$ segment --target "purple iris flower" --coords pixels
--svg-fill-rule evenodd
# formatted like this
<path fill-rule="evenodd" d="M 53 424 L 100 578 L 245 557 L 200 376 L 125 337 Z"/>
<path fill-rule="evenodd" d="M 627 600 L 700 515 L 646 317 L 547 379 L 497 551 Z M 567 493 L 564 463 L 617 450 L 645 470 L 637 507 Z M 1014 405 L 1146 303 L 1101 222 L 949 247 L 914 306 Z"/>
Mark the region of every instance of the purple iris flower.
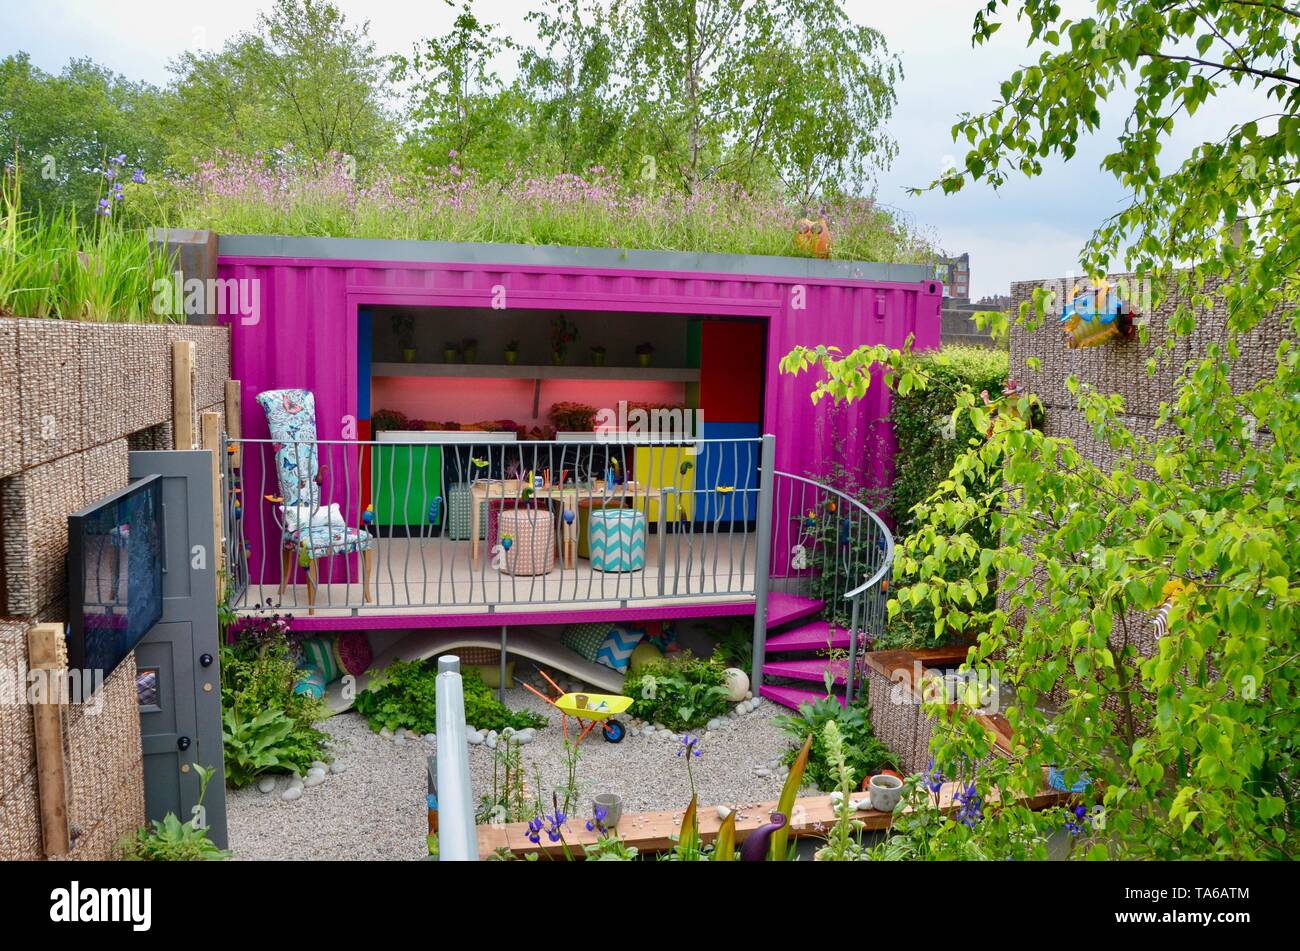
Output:
<path fill-rule="evenodd" d="M 138 168 L 133 172 L 132 181 L 137 184 L 145 184 L 146 182 L 144 170 L 142 168 Z"/>
<path fill-rule="evenodd" d="M 606 831 L 604 823 L 608 813 L 607 808 L 598 804 L 594 805 L 594 818 L 587 821 L 586 825 L 587 831 L 594 831 L 599 830 L 602 834 Z"/>
<path fill-rule="evenodd" d="M 978 794 L 973 780 L 965 789 L 957 794 L 956 798 L 960 806 L 957 816 L 958 820 L 969 827 L 975 827 L 983 817 L 982 798 Z"/>
<path fill-rule="evenodd" d="M 110 163 L 116 166 L 122 166 L 126 164 L 127 158 L 126 153 L 121 153 L 110 158 Z"/>
<path fill-rule="evenodd" d="M 108 198 L 99 199 L 98 205 L 97 214 L 104 216 L 110 215 L 112 203 Z"/>
<path fill-rule="evenodd" d="M 123 200 L 125 196 L 121 183 L 114 183 L 112 190 L 112 196 L 113 200 L 118 201 Z"/>
<path fill-rule="evenodd" d="M 700 738 L 691 734 L 684 734 L 681 741 L 681 745 L 677 753 L 678 759 L 684 755 L 692 756 L 697 758 L 702 755 L 702 749 L 700 743 Z"/>
<path fill-rule="evenodd" d="M 529 820 L 527 826 L 528 830 L 527 837 L 533 844 L 538 844 L 540 840 L 540 833 L 544 824 L 543 818 L 539 816 Z"/>
<path fill-rule="evenodd" d="M 932 794 L 938 794 L 941 790 L 945 779 L 942 773 L 935 768 L 933 758 L 931 758 L 925 776 L 925 780 L 927 788 Z"/>
<path fill-rule="evenodd" d="M 1081 804 L 1072 807 L 1067 815 L 1065 826 L 1066 830 L 1073 836 L 1079 836 L 1089 829 L 1090 821 L 1087 816 L 1087 808 Z"/>

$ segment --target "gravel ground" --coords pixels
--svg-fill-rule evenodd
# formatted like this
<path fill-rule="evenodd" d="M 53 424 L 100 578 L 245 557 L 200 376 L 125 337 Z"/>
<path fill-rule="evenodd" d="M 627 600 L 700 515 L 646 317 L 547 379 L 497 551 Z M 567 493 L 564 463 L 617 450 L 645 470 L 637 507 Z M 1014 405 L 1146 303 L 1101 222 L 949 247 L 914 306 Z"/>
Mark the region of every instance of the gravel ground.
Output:
<path fill-rule="evenodd" d="M 226 794 L 231 847 L 239 859 L 422 859 L 426 853 L 426 757 L 435 747 L 421 738 L 388 738 L 372 732 L 360 715 L 345 713 L 326 720 L 321 727 L 331 735 L 336 768 L 321 785 L 306 789 L 300 799 L 286 802 L 280 799 L 290 780 L 279 776 L 273 793 L 261 793 L 256 785 Z M 581 745 L 577 775 L 583 814 L 589 814 L 591 796 L 605 791 L 621 795 L 625 812 L 685 808 L 691 794 L 678 736 L 644 735 L 646 725 L 625 719 L 629 736 L 619 745 L 604 742 L 595 732 Z M 743 805 L 777 798 L 783 782 L 781 769 L 773 767 L 790 742 L 771 720 L 782 708 L 763 700 L 752 713 L 724 719 L 717 728 L 702 733 L 702 755 L 691 763 L 701 805 Z M 506 704 L 513 709 L 534 709 L 550 721 L 521 751 L 531 785 L 534 763 L 540 764 L 545 792 L 566 780 L 560 713 L 522 688 L 507 691 Z M 470 767 L 476 798 L 491 790 L 494 754 L 485 746 L 470 746 Z"/>

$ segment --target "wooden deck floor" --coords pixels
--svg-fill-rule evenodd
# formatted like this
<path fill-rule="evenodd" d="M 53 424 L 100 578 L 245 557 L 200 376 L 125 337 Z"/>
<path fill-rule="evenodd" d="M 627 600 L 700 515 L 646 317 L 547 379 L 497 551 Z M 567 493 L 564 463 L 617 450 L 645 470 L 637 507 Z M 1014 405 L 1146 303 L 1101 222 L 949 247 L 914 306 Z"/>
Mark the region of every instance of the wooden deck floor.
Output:
<path fill-rule="evenodd" d="M 469 542 L 434 538 L 376 538 L 371 582 L 372 602 L 364 603 L 359 576 L 345 577 L 345 558 L 322 559 L 318 564 L 320 582 L 314 601 L 315 616 L 349 616 L 358 608 L 365 614 L 396 615 L 462 614 L 533 611 L 544 604 L 579 610 L 618 607 L 627 602 L 687 605 L 752 600 L 755 584 L 756 536 L 740 531 L 709 536 L 707 544 L 674 536 L 665 537 L 662 550 L 656 535 L 648 539 L 646 567 L 638 571 L 613 573 L 593 570 L 590 561 L 580 557 L 568 568 L 558 556 L 553 571 L 541 576 L 510 575 L 493 567 L 487 556 L 472 564 Z M 283 609 L 304 613 L 308 608 L 308 590 L 301 572 L 295 572 L 298 581 L 279 593 L 279 565 L 267 566 L 267 576 L 260 585 L 254 577 L 238 607 L 246 610 L 269 599 L 280 603 Z"/>

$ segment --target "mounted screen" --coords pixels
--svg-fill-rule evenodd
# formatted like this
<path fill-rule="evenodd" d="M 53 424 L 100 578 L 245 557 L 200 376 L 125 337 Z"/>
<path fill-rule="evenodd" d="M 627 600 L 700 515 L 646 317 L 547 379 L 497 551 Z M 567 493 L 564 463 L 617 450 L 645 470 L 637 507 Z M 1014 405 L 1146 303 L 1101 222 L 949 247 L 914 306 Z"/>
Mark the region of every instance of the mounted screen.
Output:
<path fill-rule="evenodd" d="M 95 683 L 104 681 L 162 617 L 163 530 L 162 478 L 155 475 L 133 482 L 129 487 L 69 517 L 69 621 L 67 639 L 70 670 L 95 673 Z"/>

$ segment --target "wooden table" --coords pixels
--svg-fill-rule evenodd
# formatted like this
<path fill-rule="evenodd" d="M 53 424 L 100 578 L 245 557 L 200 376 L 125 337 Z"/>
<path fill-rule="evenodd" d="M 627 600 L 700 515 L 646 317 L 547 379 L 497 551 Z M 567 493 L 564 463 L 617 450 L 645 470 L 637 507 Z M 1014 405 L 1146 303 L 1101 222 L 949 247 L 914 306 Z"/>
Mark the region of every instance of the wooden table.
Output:
<path fill-rule="evenodd" d="M 572 568 L 576 566 L 577 533 L 578 527 L 577 508 L 580 503 L 589 500 L 603 502 L 622 500 L 624 506 L 644 508 L 647 500 L 659 500 L 662 496 L 661 490 L 631 481 L 608 487 L 604 481 L 596 481 L 592 487 L 569 484 L 534 488 L 531 498 L 559 501 L 562 511 L 574 512 L 573 523 L 560 522 L 564 540 L 563 555 L 565 567 Z M 518 480 L 479 480 L 471 484 L 471 561 L 477 566 L 482 554 L 480 543 L 480 509 L 489 499 L 522 501 L 523 484 Z"/>

